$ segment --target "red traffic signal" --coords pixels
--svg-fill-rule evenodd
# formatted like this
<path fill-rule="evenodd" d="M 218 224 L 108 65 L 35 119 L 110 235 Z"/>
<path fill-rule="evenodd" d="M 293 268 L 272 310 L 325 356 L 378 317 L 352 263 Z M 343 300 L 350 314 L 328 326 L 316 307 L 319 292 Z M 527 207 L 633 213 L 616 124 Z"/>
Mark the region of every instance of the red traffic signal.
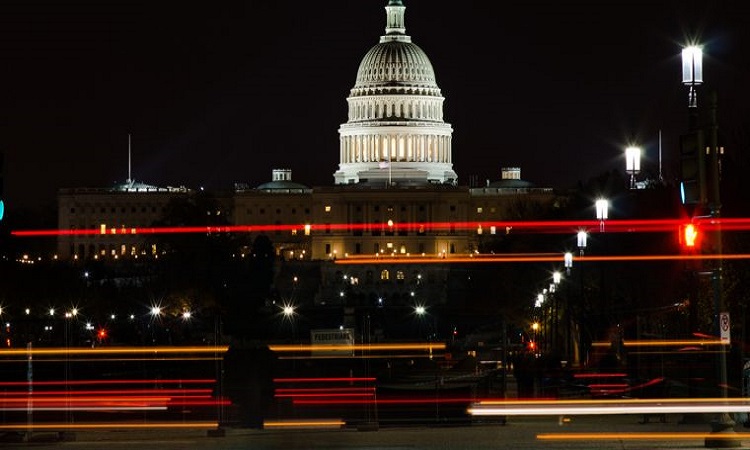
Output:
<path fill-rule="evenodd" d="M 700 237 L 700 233 L 698 227 L 692 223 L 688 223 L 680 226 L 680 243 L 682 247 L 693 249 L 697 247 L 699 243 Z"/>

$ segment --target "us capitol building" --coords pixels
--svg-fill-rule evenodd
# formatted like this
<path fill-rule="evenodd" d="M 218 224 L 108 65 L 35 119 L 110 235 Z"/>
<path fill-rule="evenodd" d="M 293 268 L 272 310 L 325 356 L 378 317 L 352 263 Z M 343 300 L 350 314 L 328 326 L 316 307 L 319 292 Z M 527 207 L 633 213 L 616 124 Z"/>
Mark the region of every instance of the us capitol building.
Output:
<path fill-rule="evenodd" d="M 551 188 L 539 188 L 521 179 L 519 167 L 499 168 L 499 179 L 476 188 L 460 184 L 452 162 L 452 126 L 443 120 L 443 98 L 428 56 L 406 33 L 402 0 L 390 0 L 386 7 L 385 35 L 364 55 L 348 98 L 348 120 L 340 126 L 340 161 L 331 186 L 309 187 L 292 180 L 291 170 L 272 169 L 272 180 L 254 188 L 240 183 L 228 194 L 219 194 L 219 208 L 207 213 L 221 215 L 233 225 L 282 225 L 284 231 L 273 230 L 265 233 L 272 241 L 284 269 L 276 273 L 279 288 L 289 285 L 294 264 L 319 265 L 321 283 L 315 300 L 316 304 L 391 302 L 405 304 L 413 300 L 415 285 L 423 290 L 418 295 L 438 304 L 446 301 L 448 264 L 398 264 L 399 256 L 420 255 L 448 258 L 479 252 L 483 240 L 506 231 L 482 226 L 482 222 L 519 219 L 514 213 L 522 204 L 549 207 L 557 200 Z M 132 228 L 149 227 L 161 219 L 173 199 L 197 194 L 192 189 L 157 187 L 131 181 L 109 188 L 69 188 L 58 191 L 58 223 L 61 230 L 101 230 L 92 234 L 63 235 L 58 238 L 57 249 L 59 259 L 113 259 L 157 257 L 163 249 L 134 232 Z M 391 259 L 392 263 L 345 266 L 334 264 L 337 259 L 376 255 Z M 433 223 L 463 224 L 474 223 L 476 227 L 432 227 Z M 348 300 L 343 299 L 342 283 L 346 285 Z"/>

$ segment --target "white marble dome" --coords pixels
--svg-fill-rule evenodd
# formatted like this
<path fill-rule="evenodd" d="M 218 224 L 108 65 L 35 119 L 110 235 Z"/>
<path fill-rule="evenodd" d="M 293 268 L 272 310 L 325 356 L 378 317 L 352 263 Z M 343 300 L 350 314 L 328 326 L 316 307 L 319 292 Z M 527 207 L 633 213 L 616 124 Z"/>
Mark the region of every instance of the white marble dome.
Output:
<path fill-rule="evenodd" d="M 443 120 L 443 98 L 431 63 L 425 52 L 405 34 L 404 17 L 405 8 L 400 0 L 390 0 L 386 8 L 386 28 L 378 43 L 367 52 L 360 63 L 355 84 L 348 98 L 348 121 L 340 126 L 340 169 L 334 173 L 335 184 L 349 184 L 367 182 L 394 184 L 432 183 L 456 184 L 458 175 L 453 171 L 451 149 L 452 127 Z"/>

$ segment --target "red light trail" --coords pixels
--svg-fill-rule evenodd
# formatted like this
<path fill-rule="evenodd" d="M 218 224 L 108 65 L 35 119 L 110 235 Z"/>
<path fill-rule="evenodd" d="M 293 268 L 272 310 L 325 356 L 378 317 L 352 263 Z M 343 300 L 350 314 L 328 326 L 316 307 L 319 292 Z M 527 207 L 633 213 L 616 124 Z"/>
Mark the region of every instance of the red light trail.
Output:
<path fill-rule="evenodd" d="M 277 225 L 273 224 L 246 225 L 162 227 L 104 227 L 89 229 L 78 229 L 12 230 L 11 235 L 19 237 L 71 236 L 82 235 L 141 235 L 164 234 L 204 234 L 271 232 L 329 232 L 333 231 L 340 232 L 375 230 L 399 232 L 400 231 L 417 231 L 434 232 L 450 230 L 482 230 L 482 233 L 490 233 L 494 227 L 496 234 L 523 233 L 569 233 L 583 230 L 592 233 L 670 232 L 675 232 L 688 221 L 682 217 L 678 219 L 614 220 L 520 221 L 479 221 L 457 222 L 396 222 L 392 226 L 384 223 L 296 224 Z M 703 231 L 743 231 L 750 230 L 750 218 L 696 218 L 691 222 Z"/>

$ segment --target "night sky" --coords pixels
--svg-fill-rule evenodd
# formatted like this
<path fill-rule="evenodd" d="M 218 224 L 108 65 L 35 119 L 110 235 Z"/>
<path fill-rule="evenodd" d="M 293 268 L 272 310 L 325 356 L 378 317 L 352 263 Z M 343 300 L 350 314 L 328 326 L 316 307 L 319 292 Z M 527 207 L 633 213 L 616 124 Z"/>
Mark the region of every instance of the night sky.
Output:
<path fill-rule="evenodd" d="M 133 178 L 154 185 L 223 188 L 240 181 L 255 186 L 270 179 L 272 168 L 291 168 L 294 180 L 311 186 L 332 185 L 339 154 L 337 129 L 347 116 L 346 97 L 354 83 L 360 60 L 384 32 L 386 0 L 297 1 L 234 1 L 202 2 L 6 0 L 0 3 L 0 83 L 0 147 L 5 153 L 5 191 L 9 212 L 20 208 L 52 209 L 58 187 L 108 187 L 127 178 L 127 135 L 132 132 Z M 750 112 L 750 1 L 691 1 L 405 0 L 407 32 L 430 58 L 445 99 L 445 120 L 453 125 L 453 161 L 460 181 L 498 179 L 501 166 L 521 166 L 523 178 L 543 186 L 567 187 L 614 168 L 624 168 L 623 148 L 632 141 L 647 149 L 643 166 L 656 167 L 659 129 L 662 134 L 665 176 L 674 176 L 678 137 L 687 127 L 687 91 L 681 84 L 680 47 L 693 38 L 704 45 L 704 87 L 699 94 L 715 88 L 719 97 L 719 119 L 726 142 L 748 144 Z"/>

